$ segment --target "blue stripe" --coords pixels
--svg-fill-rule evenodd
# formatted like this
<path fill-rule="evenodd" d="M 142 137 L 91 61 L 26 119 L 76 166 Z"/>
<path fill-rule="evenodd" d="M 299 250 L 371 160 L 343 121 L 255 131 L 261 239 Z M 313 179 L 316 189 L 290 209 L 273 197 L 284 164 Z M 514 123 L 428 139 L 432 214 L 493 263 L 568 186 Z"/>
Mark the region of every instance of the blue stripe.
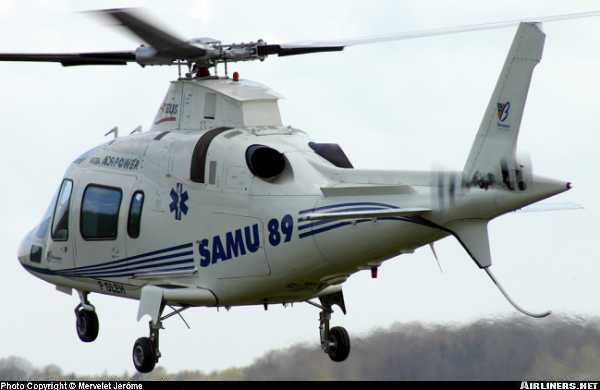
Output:
<path fill-rule="evenodd" d="M 340 207 L 353 206 L 378 206 L 388 208 L 397 208 L 397 206 L 382 203 L 368 202 L 357 202 L 353 203 L 343 203 L 331 205 L 324 206 L 316 208 L 305 210 L 300 211 L 299 214 L 304 214 L 312 212 L 324 210 L 333 209 Z"/>
<path fill-rule="evenodd" d="M 302 225 L 298 227 L 298 231 L 303 230 L 314 227 L 334 222 L 336 221 L 328 220 L 319 220 L 321 221 L 316 221 L 311 223 Z"/>
<path fill-rule="evenodd" d="M 56 275 L 56 272 L 48 269 L 36 267 L 21 263 L 22 266 L 27 270 L 31 272 L 35 272 L 40 274 L 51 275 Z"/>
<path fill-rule="evenodd" d="M 373 219 L 363 219 L 352 221 L 346 222 L 342 222 L 332 225 L 311 231 L 302 233 L 300 233 L 299 238 L 304 238 L 315 235 L 346 226 L 370 221 Z M 378 218 L 378 221 L 392 221 L 409 222 L 419 224 L 425 226 L 431 227 L 431 226 L 412 219 L 400 217 L 385 217 L 383 218 Z"/>
<path fill-rule="evenodd" d="M 158 273 L 168 272 L 185 271 L 190 271 L 195 269 L 195 266 L 191 265 L 193 266 L 189 266 L 174 268 L 161 270 L 151 271 L 140 272 L 130 275 L 130 276 L 148 274 L 157 272 Z M 129 275 L 118 275 L 121 276 L 127 276 Z"/>
<path fill-rule="evenodd" d="M 55 271 L 43 268 L 40 268 L 23 264 L 22 265 L 26 270 L 40 274 L 50 275 L 55 276 L 65 276 L 60 274 L 60 272 Z M 128 272 L 120 274 L 112 274 L 108 276 L 114 277 L 118 277 L 140 275 L 156 272 L 156 270 L 148 270 L 134 273 Z M 158 270 L 158 272 L 186 271 L 195 269 L 195 265 L 190 265 L 190 266 L 170 268 Z M 94 275 L 89 278 L 98 278 L 104 275 Z M 74 277 L 86 277 L 88 276 L 82 275 L 71 276 Z"/>
<path fill-rule="evenodd" d="M 110 276 L 114 276 L 132 274 L 130 275 L 136 274 L 158 268 L 163 267 L 167 267 L 171 268 L 175 265 L 179 265 L 188 263 L 193 266 L 193 258 L 186 259 L 150 265 L 134 267 L 130 269 L 122 269 L 110 271 L 98 271 L 86 273 L 75 275 L 68 275 L 70 276 L 89 277 Z"/>
<path fill-rule="evenodd" d="M 86 275 L 92 275 L 101 273 L 106 274 L 118 272 L 125 272 L 133 270 L 148 269 L 163 266 L 178 264 L 186 262 L 193 261 L 193 258 L 187 258 L 183 259 L 178 259 L 171 261 L 166 262 L 162 261 L 157 263 L 140 265 L 116 269 L 98 270 L 83 272 L 76 274 L 68 274 L 69 276 Z"/>
<path fill-rule="evenodd" d="M 191 243 L 186 244 L 180 245 L 168 248 L 153 251 L 114 261 L 106 262 L 101 264 L 86 266 L 78 267 L 67 269 L 61 270 L 61 272 L 68 272 L 72 271 L 76 272 L 82 270 L 87 270 L 105 266 L 111 266 L 129 261 L 163 253 L 183 249 L 190 248 L 194 245 Z"/>
<path fill-rule="evenodd" d="M 74 274 L 90 272 L 105 271 L 117 270 L 140 264 L 149 263 L 154 261 L 165 260 L 185 256 L 193 256 L 193 251 L 182 252 L 173 254 L 146 259 L 118 265 L 109 265 L 101 264 L 93 266 L 88 266 L 91 268 L 85 269 L 79 269 L 74 271 L 70 270 L 61 270 L 61 273 L 68 274 Z"/>
<path fill-rule="evenodd" d="M 180 271 L 185 271 L 189 270 L 190 271 L 195 269 L 195 266 L 189 264 L 189 266 L 169 268 L 165 269 L 155 270 L 148 270 L 136 272 L 126 272 L 118 274 L 102 275 L 93 275 L 88 278 L 113 277 L 132 277 L 137 275 L 141 275 L 153 273 L 160 273 Z M 77 276 L 80 277 L 87 277 L 89 276 Z"/>
<path fill-rule="evenodd" d="M 328 219 L 330 220 L 326 220 L 316 221 L 312 223 L 300 226 L 298 230 L 306 230 L 306 229 L 319 226 L 333 223 L 337 223 L 342 222 L 338 220 L 334 220 Z M 355 218 L 357 219 L 349 220 L 344 220 L 347 222 L 352 223 L 359 220 L 359 218 Z M 306 233 L 306 231 L 302 233 Z"/>
<path fill-rule="evenodd" d="M 360 221 L 347 221 L 345 222 L 340 222 L 336 224 L 325 227 L 318 229 L 313 230 L 308 232 L 302 233 L 299 236 L 300 239 L 310 236 L 325 232 L 345 226 L 347 226 Z"/>

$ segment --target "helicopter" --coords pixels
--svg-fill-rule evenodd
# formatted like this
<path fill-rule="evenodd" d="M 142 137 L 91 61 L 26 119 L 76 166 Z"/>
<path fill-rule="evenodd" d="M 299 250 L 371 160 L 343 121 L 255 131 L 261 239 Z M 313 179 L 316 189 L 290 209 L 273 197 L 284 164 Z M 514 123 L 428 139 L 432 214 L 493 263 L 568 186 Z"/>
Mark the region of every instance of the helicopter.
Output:
<path fill-rule="evenodd" d="M 99 334 L 99 319 L 88 295 L 94 293 L 139 300 L 137 320 L 149 316 L 149 336 L 136 339 L 131 354 L 135 368 L 144 374 L 153 370 L 160 357 L 159 336 L 164 321 L 190 308 L 307 303 L 319 309 L 320 348 L 335 362 L 345 361 L 351 352 L 348 330 L 330 324 L 334 306 L 346 313 L 342 284 L 353 274 L 367 269 L 375 279 L 381 263 L 429 244 L 437 260 L 433 243 L 451 235 L 456 238 L 477 266 L 486 272 L 508 301 L 520 312 L 540 319 L 551 312 L 534 313 L 521 308 L 507 293 L 491 270 L 492 261 L 487 226 L 492 219 L 572 189 L 572 183 L 534 175 L 530 162 L 517 158 L 516 149 L 521 121 L 534 68 L 541 61 L 545 38 L 539 23 L 599 15 L 593 12 L 537 18 L 532 22 L 514 21 L 413 32 L 352 40 L 270 44 L 260 39 L 253 42 L 226 44 L 208 37 L 185 41 L 149 22 L 135 9 L 109 9 L 95 13 L 116 22 L 145 43 L 130 51 L 66 53 L 0 53 L 0 61 L 58 62 L 64 66 L 106 65 L 177 66 L 178 78 L 172 81 L 148 132 L 137 129 L 123 138 L 115 127 L 106 134 L 115 138 L 82 154 L 69 167 L 41 222 L 23 238 L 18 251 L 18 261 L 28 272 L 70 295 L 75 291 L 81 300 L 75 309 L 77 335 L 84 342 L 93 342 Z M 341 51 L 350 46 L 512 26 L 519 26 L 462 172 L 356 169 L 339 145 L 314 142 L 303 130 L 284 125 L 278 106 L 279 94 L 263 84 L 229 75 L 228 64 L 268 58 Z M 217 75 L 218 64 L 225 68 L 224 76 Z"/>

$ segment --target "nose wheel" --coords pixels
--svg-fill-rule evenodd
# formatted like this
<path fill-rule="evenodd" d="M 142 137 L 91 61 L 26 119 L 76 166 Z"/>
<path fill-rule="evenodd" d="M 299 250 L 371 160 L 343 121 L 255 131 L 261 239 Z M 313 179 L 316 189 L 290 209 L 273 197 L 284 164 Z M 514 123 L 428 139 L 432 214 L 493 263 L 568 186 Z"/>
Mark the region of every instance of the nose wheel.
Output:
<path fill-rule="evenodd" d="M 79 292 L 81 303 L 75 308 L 76 324 L 76 328 L 77 334 L 81 341 L 87 343 L 95 341 L 99 332 L 99 321 L 94 306 L 90 304 L 87 298 L 88 292 Z"/>
<path fill-rule="evenodd" d="M 158 350 L 158 339 L 154 339 L 151 337 L 141 337 L 135 341 L 132 352 L 133 363 L 137 370 L 142 373 L 148 373 L 153 370 L 160 356 L 160 352 Z"/>
<path fill-rule="evenodd" d="M 161 322 L 175 315 L 179 316 L 188 328 L 190 327 L 180 313 L 190 307 L 186 306 L 183 306 L 177 309 L 171 306 L 172 312 L 168 313 L 167 315 L 161 316 L 165 305 L 161 305 L 159 311 L 157 321 L 149 321 L 149 337 L 142 337 L 137 339 L 134 344 L 132 351 L 132 358 L 135 368 L 141 373 L 148 373 L 152 371 L 161 356 L 159 348 L 159 333 L 161 329 L 164 329 Z"/>
<path fill-rule="evenodd" d="M 95 341 L 98 335 L 99 331 L 99 321 L 97 315 L 94 311 L 83 309 L 76 310 L 76 329 L 78 336 L 82 342 L 86 342 L 87 343 Z"/>

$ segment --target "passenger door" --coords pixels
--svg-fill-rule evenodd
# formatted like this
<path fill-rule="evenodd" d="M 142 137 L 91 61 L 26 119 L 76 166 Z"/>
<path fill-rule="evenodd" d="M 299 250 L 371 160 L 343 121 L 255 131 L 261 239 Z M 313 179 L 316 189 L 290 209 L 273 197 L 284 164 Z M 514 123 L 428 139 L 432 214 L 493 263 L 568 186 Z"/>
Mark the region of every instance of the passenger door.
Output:
<path fill-rule="evenodd" d="M 97 265 L 122 259 L 126 257 L 125 245 L 127 233 L 127 221 L 129 206 L 130 189 L 137 177 L 133 176 L 111 173 L 90 172 L 85 175 L 85 179 L 81 180 L 77 190 L 77 202 L 76 206 L 77 220 L 75 238 L 75 243 L 77 252 L 76 263 L 78 267 L 84 266 Z M 100 276 L 97 272 L 88 276 Z"/>

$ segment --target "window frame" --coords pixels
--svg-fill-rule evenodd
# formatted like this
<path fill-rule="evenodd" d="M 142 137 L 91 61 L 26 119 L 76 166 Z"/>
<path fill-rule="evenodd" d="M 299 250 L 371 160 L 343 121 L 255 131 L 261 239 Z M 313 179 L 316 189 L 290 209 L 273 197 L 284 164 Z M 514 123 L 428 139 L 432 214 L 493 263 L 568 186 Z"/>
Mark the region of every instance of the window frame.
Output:
<path fill-rule="evenodd" d="M 120 214 L 120 209 L 122 205 L 123 199 L 123 190 L 119 187 L 115 187 L 94 183 L 90 183 L 86 185 L 81 198 L 79 221 L 79 225 L 80 235 L 84 241 L 116 241 L 118 237 L 119 230 Z M 118 191 L 120 195 L 119 205 L 117 209 L 117 218 L 116 230 L 114 236 L 108 237 L 91 238 L 84 235 L 83 226 L 83 219 L 85 195 L 90 187 L 102 188 L 112 190 Z"/>
<path fill-rule="evenodd" d="M 68 219 L 70 219 L 70 215 L 71 211 L 70 209 L 73 192 L 74 185 L 74 181 L 68 178 L 64 178 L 62 181 L 57 194 L 56 199 L 53 210 L 51 222 L 50 227 L 50 236 L 53 242 L 65 242 L 69 240 L 70 226 L 69 220 L 67 220 L 67 233 L 65 238 L 63 239 L 56 238 L 54 232 L 54 226 L 56 215 L 57 208 L 60 201 L 63 187 L 66 182 L 70 182 L 71 186 L 68 199 L 68 204 L 67 206 L 69 210 L 69 215 Z"/>
<path fill-rule="evenodd" d="M 214 138 L 227 131 L 233 129 L 232 127 L 228 127 L 220 127 L 209 130 L 200 136 L 197 142 L 192 155 L 190 170 L 190 180 L 195 183 L 207 184 L 206 166 L 208 153 L 208 150 Z"/>
<path fill-rule="evenodd" d="M 133 239 L 139 238 L 141 231 L 141 226 L 143 211 L 145 200 L 145 194 L 143 190 L 136 190 L 132 195 L 130 201 L 127 222 L 127 232 L 129 237 Z M 137 226 L 137 234 L 133 235 L 130 229 L 130 224 L 132 217 L 133 203 L 137 194 L 141 194 L 142 198 L 140 208 L 139 218 Z"/>

